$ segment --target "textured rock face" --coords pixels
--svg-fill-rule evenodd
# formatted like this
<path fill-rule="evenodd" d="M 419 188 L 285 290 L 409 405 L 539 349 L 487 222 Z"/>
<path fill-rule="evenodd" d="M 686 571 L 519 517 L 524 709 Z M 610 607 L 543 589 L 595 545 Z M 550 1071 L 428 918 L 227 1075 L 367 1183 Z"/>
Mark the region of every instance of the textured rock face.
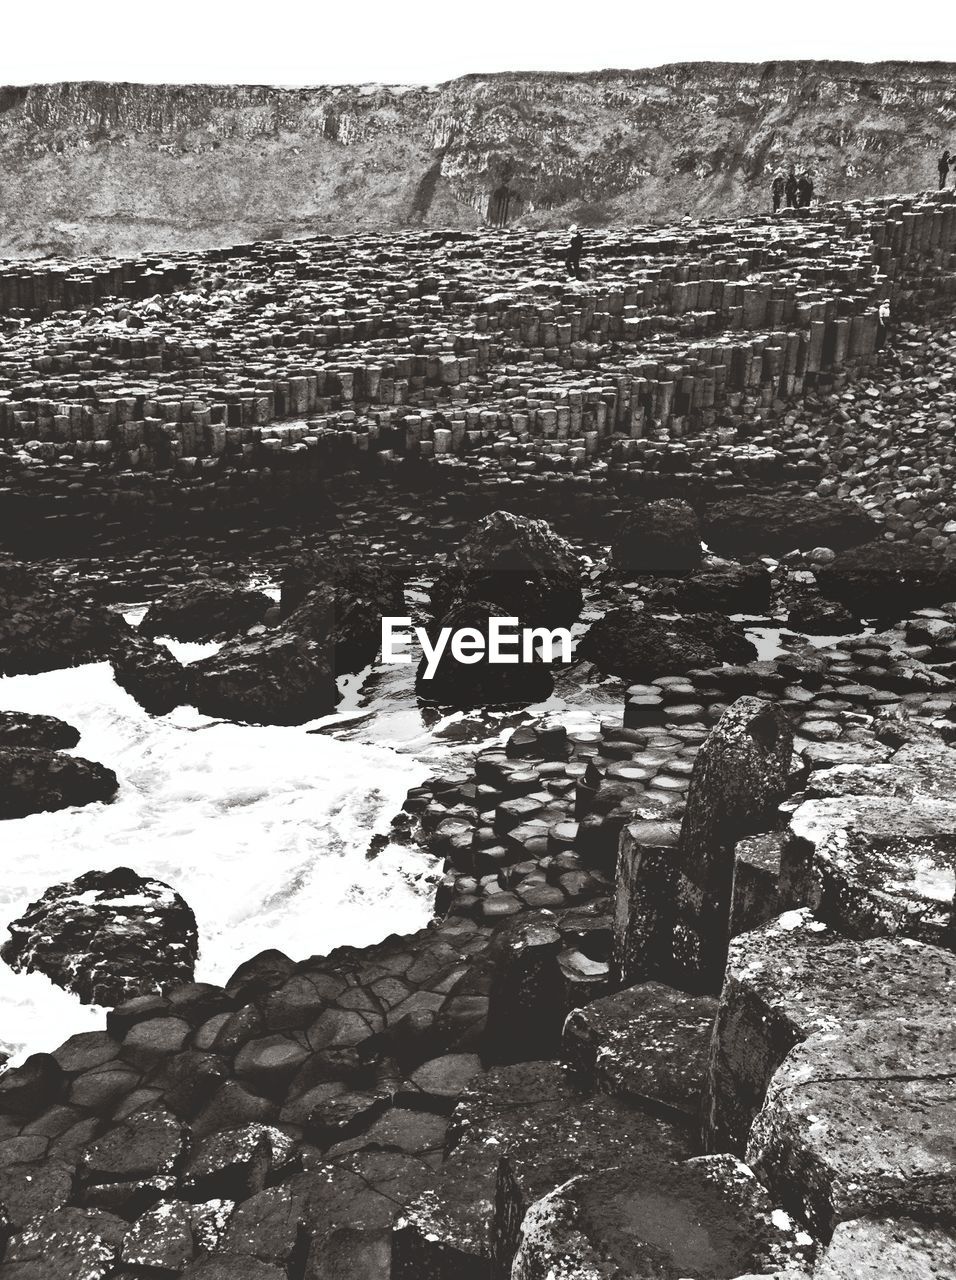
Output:
<path fill-rule="evenodd" d="M 191 981 L 198 948 L 195 916 L 182 898 L 166 885 L 121 868 L 108 873 L 92 871 L 74 881 L 52 887 L 17 920 L 8 926 L 11 937 L 2 947 L 2 958 L 18 972 L 43 972 L 58 985 L 75 993 L 83 1002 L 112 1006 L 137 996 L 163 991 L 171 985 Z"/>
<path fill-rule="evenodd" d="M 78 757 L 44 749 L 14 746 L 0 747 L 0 819 L 19 818 L 34 813 L 57 810 L 83 804 L 111 801 L 118 788 L 115 772 L 101 764 Z"/>
<path fill-rule="evenodd" d="M 181 641 L 207 641 L 227 638 L 240 634 L 261 621 L 273 604 L 271 598 L 259 591 L 243 589 L 210 580 L 195 582 L 176 591 L 151 604 L 140 625 L 140 630 L 145 637 L 168 636 Z"/>
<path fill-rule="evenodd" d="M 720 615 L 711 613 L 682 616 L 654 616 L 649 612 L 622 608 L 609 611 L 591 627 L 579 643 L 577 653 L 592 662 L 605 674 L 617 675 L 630 682 L 644 681 L 663 676 L 684 674 L 694 669 L 718 665 L 722 662 L 742 663 L 757 657 L 757 651 L 740 629 Z"/>
<path fill-rule="evenodd" d="M 563 1057 L 574 1073 L 600 1090 L 693 1122 L 698 1113 L 717 1003 L 712 997 L 690 996 L 659 983 L 647 982 L 599 999 L 571 1012 L 562 1031 Z"/>
<path fill-rule="evenodd" d="M 190 688 L 189 671 L 162 645 L 129 629 L 111 649 L 110 660 L 115 681 L 152 715 L 165 715 L 189 699 Z"/>
<path fill-rule="evenodd" d="M 818 571 L 817 578 L 821 593 L 841 603 L 861 617 L 898 618 L 920 608 L 937 605 L 956 598 L 956 563 L 941 557 L 923 547 L 897 543 L 875 543 L 846 551 Z"/>
<path fill-rule="evenodd" d="M 0 560 L 0 675 L 40 672 L 102 659 L 125 625 L 119 617 L 92 603 L 84 594 L 29 567 L 10 560 Z"/>
<path fill-rule="evenodd" d="M 747 1159 L 788 1209 L 799 1214 L 825 1239 L 840 1221 L 867 1215 L 915 1213 L 956 1227 L 956 1068 L 951 1018 L 912 1018 L 905 1013 L 893 1020 L 847 1024 L 836 1031 L 819 1031 L 793 1050 L 772 1081 L 766 1101 L 751 1130 Z"/>
<path fill-rule="evenodd" d="M 794 881 L 807 876 L 809 903 L 820 917 L 855 937 L 898 935 L 949 946 L 954 938 L 953 912 L 956 899 L 956 804 L 915 793 L 911 796 L 850 795 L 807 801 L 794 812 L 790 826 L 792 839 L 784 853 L 784 864 Z"/>
<path fill-rule="evenodd" d="M 892 1022 L 903 1011 L 943 1021 L 956 993 L 956 966 L 950 951 L 905 940 L 879 939 L 864 942 L 847 940 L 803 910 L 788 912 L 761 928 L 736 937 L 731 943 L 711 1050 L 704 1113 L 705 1138 L 710 1149 L 744 1150 L 752 1120 L 762 1105 L 770 1081 L 793 1047 L 814 1033 L 853 1022 Z"/>
<path fill-rule="evenodd" d="M 701 540 L 699 519 L 687 502 L 675 499 L 664 499 L 640 505 L 629 513 L 612 546 L 612 561 L 617 571 L 654 574 L 690 573 L 699 566 L 701 559 Z"/>
<path fill-rule="evenodd" d="M 768 207 L 770 176 L 791 159 L 815 169 L 818 191 L 834 198 L 926 187 L 936 155 L 949 140 L 942 125 L 930 124 L 934 105 L 947 98 L 954 73 L 946 64 L 775 63 L 757 65 L 683 64 L 647 70 L 584 75 L 510 74 L 465 77 L 435 88 L 374 86 L 285 90 L 261 87 L 70 84 L 5 89 L 1 255 L 101 249 L 101 219 L 134 209 L 111 232 L 111 242 L 135 254 L 149 248 L 228 243 L 322 226 L 333 232 L 420 222 L 449 226 L 522 215 L 533 223 L 628 221 Z"/>
<path fill-rule="evenodd" d="M 720 990 L 728 944 L 735 845 L 739 838 L 771 823 L 777 807 L 786 794 L 793 747 L 793 729 L 784 710 L 760 698 L 746 697 L 738 699 L 724 714 L 698 754 L 694 766 L 678 850 L 680 873 L 676 890 L 677 910 L 673 941 L 673 962 L 676 972 L 691 985 L 706 990 Z"/>
<path fill-rule="evenodd" d="M 490 618 L 515 617 L 491 601 L 477 600 L 460 603 L 449 610 L 430 631 L 433 643 L 440 628 L 450 628 L 452 635 L 464 628 L 473 628 L 483 639 L 486 654 L 477 662 L 466 664 L 458 661 L 452 654 L 450 641 L 432 677 L 426 678 L 427 657 L 423 656 L 416 673 L 416 690 L 419 697 L 430 702 L 465 709 L 496 705 L 525 705 L 546 699 L 554 689 L 550 667 L 539 660 L 512 664 L 492 663 L 487 657 Z"/>
<path fill-rule="evenodd" d="M 438 576 L 431 590 L 432 613 L 439 618 L 456 605 L 484 599 L 493 603 L 506 615 L 516 617 L 526 626 L 566 627 L 576 619 L 581 607 L 581 564 L 576 552 L 545 522 L 497 510 L 479 523 Z"/>
<path fill-rule="evenodd" d="M 806 1250 L 799 1244 L 797 1229 L 787 1214 L 781 1214 L 748 1168 L 732 1156 L 699 1157 L 673 1167 L 607 1169 L 596 1175 L 577 1177 L 531 1206 L 525 1219 L 512 1274 L 514 1280 L 547 1280 L 551 1277 L 572 1277 L 576 1280 L 610 1280 L 625 1276 L 632 1280 L 685 1280 L 689 1277 L 735 1280 L 745 1272 L 799 1267 Z"/>
<path fill-rule="evenodd" d="M 0 748 L 11 746 L 50 750 L 67 750 L 76 746 L 80 739 L 79 731 L 72 726 L 54 717 L 9 711 L 2 711 L 0 715 Z"/>
<path fill-rule="evenodd" d="M 879 527 L 870 515 L 854 501 L 781 494 L 768 496 L 752 495 L 730 502 L 714 504 L 704 515 L 705 540 L 717 551 L 730 554 L 781 554 L 795 550 L 808 550 L 819 547 L 841 550 L 871 541 L 879 535 Z"/>
<path fill-rule="evenodd" d="M 838 1225 L 814 1272 L 815 1280 L 939 1280 L 940 1275 L 956 1274 L 956 1237 L 946 1230 L 907 1218 L 883 1218 L 879 1219 L 855 1219 Z"/>
<path fill-rule="evenodd" d="M 365 563 L 347 556 L 329 556 L 313 552 L 291 563 L 283 576 L 280 605 L 286 629 L 326 646 L 336 674 L 359 671 L 374 659 L 380 645 L 382 617 L 404 616 L 405 610 L 402 582 L 397 573 L 373 558 Z"/>
<path fill-rule="evenodd" d="M 331 711 L 335 706 L 337 691 L 326 645 L 283 629 L 229 642 L 216 654 L 192 664 L 189 674 L 193 703 L 203 714 L 259 724 L 299 724 Z"/>

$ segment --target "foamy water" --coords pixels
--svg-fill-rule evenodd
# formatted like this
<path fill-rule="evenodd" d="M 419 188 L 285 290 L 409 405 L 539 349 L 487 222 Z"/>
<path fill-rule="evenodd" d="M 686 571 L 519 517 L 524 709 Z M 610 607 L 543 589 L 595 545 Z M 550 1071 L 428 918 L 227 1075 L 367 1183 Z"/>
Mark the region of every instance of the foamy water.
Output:
<path fill-rule="evenodd" d="M 201 951 L 196 978 L 223 983 L 239 963 L 267 947 L 280 947 L 296 960 L 347 943 L 362 945 L 422 925 L 431 915 L 433 864 L 423 855 L 392 845 L 372 860 L 365 857 L 372 832 L 384 831 L 411 786 L 421 781 L 429 769 L 408 752 L 306 732 L 306 727 L 257 727 L 213 720 L 187 707 L 160 718 L 148 716 L 114 681 L 107 662 L 45 673 L 0 679 L 0 708 L 59 716 L 82 734 L 75 752 L 113 768 L 121 785 L 115 801 L 3 822 L 4 877 L 0 892 L 0 929 L 52 885 L 92 870 L 126 866 L 171 884 L 197 914 Z M 20 976 L 0 962 L 0 1049 L 51 1049 L 73 1032 L 102 1025 L 102 1017 L 38 975 Z M 216 646 L 168 643 L 181 659 L 193 661 Z"/>

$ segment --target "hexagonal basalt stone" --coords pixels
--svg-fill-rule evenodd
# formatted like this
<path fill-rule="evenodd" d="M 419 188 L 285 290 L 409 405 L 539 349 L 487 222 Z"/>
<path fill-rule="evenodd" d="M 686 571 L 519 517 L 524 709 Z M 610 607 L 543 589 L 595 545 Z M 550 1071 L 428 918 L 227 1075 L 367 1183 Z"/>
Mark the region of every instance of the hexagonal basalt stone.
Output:
<path fill-rule="evenodd" d="M 894 1020 L 850 1023 L 835 1030 L 818 1032 L 794 1049 L 772 1080 L 766 1101 L 751 1129 L 746 1158 L 782 1204 L 808 1221 L 821 1237 L 828 1238 L 838 1222 L 863 1216 L 912 1214 L 956 1227 L 956 1037 L 950 1012 L 941 1017 L 912 1018 L 901 1012 Z"/>
<path fill-rule="evenodd" d="M 148 1273 L 177 1273 L 191 1262 L 199 1253 L 216 1247 L 234 1207 L 232 1202 L 215 1200 L 195 1205 L 177 1200 L 165 1200 L 138 1218 L 129 1229 L 122 1246 L 122 1261 L 130 1267 L 146 1269 Z"/>
<path fill-rule="evenodd" d="M 838 1225 L 814 1272 L 814 1280 L 941 1280 L 956 1273 L 956 1235 L 942 1228 L 903 1218 L 851 1220 Z"/>
<path fill-rule="evenodd" d="M 23 1230 L 9 1241 L 4 1259 L 3 1272 L 14 1280 L 105 1280 L 114 1274 L 115 1265 L 128 1224 L 115 1215 L 95 1209 L 65 1207 L 32 1219 Z"/>
<path fill-rule="evenodd" d="M 500 1157 L 494 1230 L 494 1252 L 498 1267 L 507 1267 L 513 1255 L 521 1222 L 529 1204 L 576 1174 L 620 1162 L 675 1160 L 691 1154 L 689 1141 L 679 1130 L 615 1097 L 582 1095 L 568 1072 L 555 1064 L 538 1062 L 497 1069 L 480 1078 L 462 1097 L 452 1117 L 447 1143 L 450 1153 L 471 1145 L 493 1150 Z"/>
<path fill-rule="evenodd" d="M 853 937 L 872 937 L 898 934 L 941 945 L 952 945 L 954 938 L 954 898 L 956 894 L 956 804 L 928 798 L 844 797 L 807 801 L 794 812 L 789 827 L 793 838 L 784 855 L 784 864 L 804 863 L 808 873 L 809 902 L 817 914 Z"/>
<path fill-rule="evenodd" d="M 254 1123 L 212 1134 L 197 1146 L 187 1164 L 182 1179 L 182 1187 L 189 1198 L 197 1200 L 216 1198 L 243 1200 L 263 1189 L 270 1175 L 289 1166 L 295 1150 L 295 1141 L 280 1129 L 267 1125 Z"/>
<path fill-rule="evenodd" d="M 50 1159 L 37 1163 L 11 1163 L 0 1170 L 0 1200 L 11 1229 L 22 1229 L 32 1219 L 59 1209 L 68 1203 L 73 1192 L 74 1166 L 59 1160 Z"/>
<path fill-rule="evenodd" d="M 952 952 L 905 939 L 849 940 L 832 931 L 804 910 L 789 912 L 769 924 L 732 940 L 713 1039 L 705 1095 L 705 1139 L 709 1149 L 743 1150 L 753 1118 L 762 1105 L 771 1078 L 793 1047 L 815 1032 L 863 1019 L 884 1026 L 905 1011 L 911 1015 L 946 1016 L 956 1000 L 956 957 Z"/>
<path fill-rule="evenodd" d="M 676 1118 L 697 1117 L 718 1001 L 712 997 L 688 995 L 661 984 L 648 982 L 592 1002 L 570 1013 L 563 1031 L 563 1057 L 572 1069 L 601 1091 L 673 1112 Z"/>
<path fill-rule="evenodd" d="M 301 1065 L 309 1058 L 309 1051 L 296 1041 L 277 1034 L 249 1042 L 240 1050 L 235 1059 L 235 1072 L 239 1078 L 248 1080 L 253 1087 L 270 1096 L 282 1095 Z"/>
<path fill-rule="evenodd" d="M 776 1209 L 749 1169 L 731 1156 L 709 1156 L 651 1170 L 644 1166 L 612 1167 L 575 1177 L 531 1206 L 525 1218 L 512 1272 L 514 1280 L 545 1280 L 558 1276 L 572 1280 L 607 1280 L 625 1276 L 632 1280 L 735 1280 L 745 1271 L 767 1272 L 771 1267 L 802 1273 L 812 1239 L 798 1229 L 787 1214 Z"/>

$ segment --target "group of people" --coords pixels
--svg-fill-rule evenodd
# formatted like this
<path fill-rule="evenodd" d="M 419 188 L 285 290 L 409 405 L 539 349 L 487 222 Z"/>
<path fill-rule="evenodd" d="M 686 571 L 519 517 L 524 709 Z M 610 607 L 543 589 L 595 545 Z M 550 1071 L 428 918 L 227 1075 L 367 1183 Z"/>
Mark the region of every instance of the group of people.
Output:
<path fill-rule="evenodd" d="M 785 199 L 787 208 L 809 208 L 813 199 L 814 191 L 813 181 L 807 172 L 797 174 L 792 165 L 787 174 L 778 171 L 773 180 L 771 190 L 773 213 L 778 212 Z"/>

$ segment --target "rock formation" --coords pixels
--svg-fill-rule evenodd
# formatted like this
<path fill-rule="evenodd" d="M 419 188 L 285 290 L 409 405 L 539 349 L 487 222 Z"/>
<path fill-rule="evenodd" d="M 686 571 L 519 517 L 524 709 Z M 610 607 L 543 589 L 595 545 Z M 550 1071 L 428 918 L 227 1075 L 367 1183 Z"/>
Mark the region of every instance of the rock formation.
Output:
<path fill-rule="evenodd" d="M 50 888 L 8 927 L 11 937 L 2 946 L 2 959 L 18 972 L 43 972 L 58 985 L 75 993 L 85 1003 L 114 1006 L 136 997 L 152 995 L 191 981 L 198 948 L 196 920 L 188 905 L 166 884 L 142 877 L 123 867 L 110 872 L 91 871 L 73 881 Z"/>

